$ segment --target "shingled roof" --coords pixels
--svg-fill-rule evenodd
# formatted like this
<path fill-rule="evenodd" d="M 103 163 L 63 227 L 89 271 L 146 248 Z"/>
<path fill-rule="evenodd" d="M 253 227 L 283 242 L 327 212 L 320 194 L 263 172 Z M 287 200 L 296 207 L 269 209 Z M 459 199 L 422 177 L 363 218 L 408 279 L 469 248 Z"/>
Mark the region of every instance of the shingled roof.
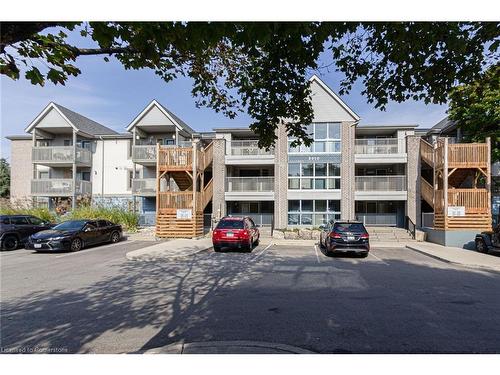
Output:
<path fill-rule="evenodd" d="M 79 130 L 88 134 L 93 135 L 115 135 L 119 133 L 99 123 L 73 111 L 63 106 L 56 103 L 53 103 L 74 126 Z"/>

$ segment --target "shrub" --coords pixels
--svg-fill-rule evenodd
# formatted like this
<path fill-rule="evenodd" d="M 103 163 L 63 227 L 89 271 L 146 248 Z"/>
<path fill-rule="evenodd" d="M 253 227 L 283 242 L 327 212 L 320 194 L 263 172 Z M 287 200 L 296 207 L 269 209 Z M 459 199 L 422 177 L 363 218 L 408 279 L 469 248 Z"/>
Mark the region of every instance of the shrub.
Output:
<path fill-rule="evenodd" d="M 139 216 L 134 212 L 118 207 L 110 207 L 83 205 L 60 216 L 45 207 L 38 207 L 30 200 L 11 202 L 5 198 L 0 201 L 0 214 L 14 215 L 19 214 L 33 215 L 45 221 L 56 223 L 69 220 L 78 219 L 101 219 L 108 220 L 114 223 L 120 224 L 128 231 L 136 231 L 139 223 Z"/>
<path fill-rule="evenodd" d="M 67 213 L 69 214 L 63 216 L 63 220 L 82 219 L 103 219 L 108 220 L 114 223 L 120 224 L 128 231 L 136 231 L 139 223 L 139 217 L 136 213 L 116 207 L 90 206 L 81 206 Z"/>
<path fill-rule="evenodd" d="M 23 215 L 32 215 L 38 217 L 44 221 L 53 222 L 57 222 L 57 216 L 53 213 L 46 207 L 37 207 L 33 205 L 33 202 L 28 200 L 24 201 L 19 201 L 11 202 L 5 198 L 0 201 L 0 214 L 10 215 L 14 215 L 18 214 Z"/>

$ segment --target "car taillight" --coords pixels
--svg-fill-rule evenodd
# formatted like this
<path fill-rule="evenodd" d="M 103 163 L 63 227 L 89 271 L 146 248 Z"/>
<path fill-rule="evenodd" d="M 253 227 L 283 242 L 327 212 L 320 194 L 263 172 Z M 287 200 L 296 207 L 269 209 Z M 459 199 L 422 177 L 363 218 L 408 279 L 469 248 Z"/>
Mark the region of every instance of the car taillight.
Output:
<path fill-rule="evenodd" d="M 363 239 L 369 239 L 369 235 L 368 233 L 364 233 L 362 234 L 361 234 L 360 238 Z"/>
<path fill-rule="evenodd" d="M 340 234 L 336 232 L 331 232 L 330 235 L 331 238 L 335 238 L 338 239 L 342 238 Z"/>

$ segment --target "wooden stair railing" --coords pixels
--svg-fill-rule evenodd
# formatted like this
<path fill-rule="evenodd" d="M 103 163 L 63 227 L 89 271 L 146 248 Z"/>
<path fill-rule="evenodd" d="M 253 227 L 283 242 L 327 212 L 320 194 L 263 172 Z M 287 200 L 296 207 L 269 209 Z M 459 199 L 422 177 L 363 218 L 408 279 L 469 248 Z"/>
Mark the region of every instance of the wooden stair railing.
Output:
<path fill-rule="evenodd" d="M 432 207 L 434 208 L 434 189 L 432 185 L 425 180 L 425 179 L 421 178 L 421 195 L 424 200 Z"/>
<path fill-rule="evenodd" d="M 423 139 L 421 139 L 420 150 L 421 157 L 429 166 L 433 167 L 434 165 L 434 149 L 432 145 Z"/>
<path fill-rule="evenodd" d="M 205 186 L 205 187 L 202 193 L 202 199 L 201 206 L 204 210 L 212 198 L 213 194 L 213 177 Z"/>

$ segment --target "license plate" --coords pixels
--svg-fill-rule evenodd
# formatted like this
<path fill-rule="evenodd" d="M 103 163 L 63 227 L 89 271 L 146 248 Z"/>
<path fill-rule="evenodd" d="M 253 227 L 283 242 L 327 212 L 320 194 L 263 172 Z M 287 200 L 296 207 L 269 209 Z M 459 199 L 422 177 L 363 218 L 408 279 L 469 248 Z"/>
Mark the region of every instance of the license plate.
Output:
<path fill-rule="evenodd" d="M 353 236 L 349 236 L 347 237 L 348 241 L 354 241 L 355 239 L 355 237 Z"/>
<path fill-rule="evenodd" d="M 226 237 L 233 237 L 234 235 L 234 233 L 232 232 L 227 232 L 226 235 Z"/>
<path fill-rule="evenodd" d="M 34 248 L 40 248 L 43 246 L 40 244 L 34 244 Z"/>

